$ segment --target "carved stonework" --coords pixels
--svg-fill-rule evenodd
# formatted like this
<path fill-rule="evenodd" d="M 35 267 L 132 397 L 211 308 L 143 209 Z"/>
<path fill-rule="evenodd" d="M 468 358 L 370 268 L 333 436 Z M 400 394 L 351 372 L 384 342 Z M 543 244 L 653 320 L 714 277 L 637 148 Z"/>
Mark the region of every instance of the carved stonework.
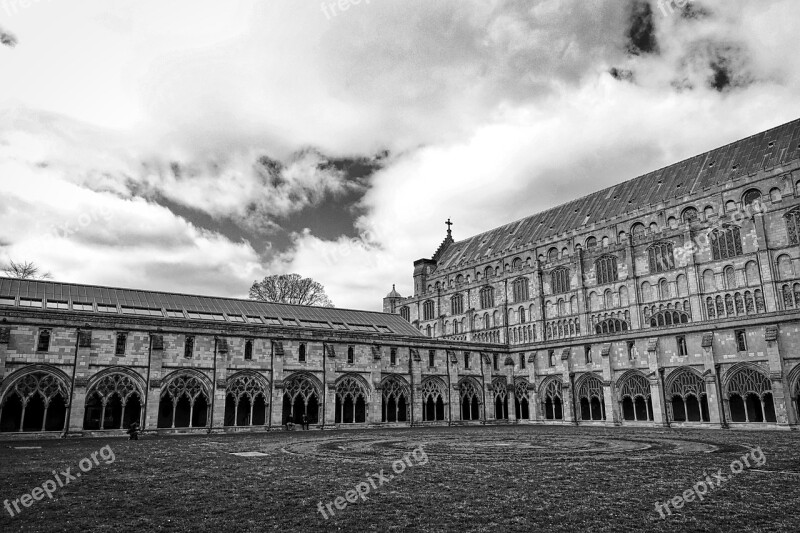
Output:
<path fill-rule="evenodd" d="M 0 328 L 0 344 L 9 344 L 10 340 L 10 328 Z"/>
<path fill-rule="evenodd" d="M 381 359 L 381 347 L 377 345 L 373 345 L 371 348 L 372 353 L 373 357 L 373 360 L 377 360 L 376 361 Z"/>
<path fill-rule="evenodd" d="M 285 388 L 285 384 L 283 380 L 275 380 L 274 384 L 274 388 L 278 390 L 282 390 Z"/>
<path fill-rule="evenodd" d="M 224 390 L 227 388 L 227 383 L 225 379 L 221 378 L 217 378 L 216 385 L 217 385 L 217 389 Z"/>
<path fill-rule="evenodd" d="M 153 389 L 159 389 L 161 386 L 161 379 L 159 378 L 151 378 L 150 381 L 150 388 Z"/>
<path fill-rule="evenodd" d="M 78 330 L 78 344 L 79 348 L 90 348 L 92 340 L 92 330 Z"/>
<path fill-rule="evenodd" d="M 217 346 L 218 352 L 222 354 L 226 354 L 229 350 L 228 340 L 224 337 L 221 337 L 217 339 Z"/>
<path fill-rule="evenodd" d="M 775 342 L 778 338 L 778 325 L 770 325 L 766 326 L 765 333 L 765 340 L 768 342 Z"/>
<path fill-rule="evenodd" d="M 420 353 L 419 355 L 419 350 L 414 348 L 411 348 L 410 350 L 412 357 L 415 362 L 420 362 L 421 360 Z"/>
<path fill-rule="evenodd" d="M 504 366 L 514 366 L 515 363 L 514 363 L 513 359 L 510 355 L 506 357 L 504 364 Z"/>
<path fill-rule="evenodd" d="M 529 354 L 527 358 L 527 362 L 531 363 L 535 363 L 536 359 L 536 354 L 537 353 L 533 352 Z"/>

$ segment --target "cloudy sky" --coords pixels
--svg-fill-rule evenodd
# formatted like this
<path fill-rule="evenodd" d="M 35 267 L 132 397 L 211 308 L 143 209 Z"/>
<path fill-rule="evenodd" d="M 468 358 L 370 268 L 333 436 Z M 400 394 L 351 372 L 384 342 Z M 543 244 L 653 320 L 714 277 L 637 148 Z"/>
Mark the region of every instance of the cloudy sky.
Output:
<path fill-rule="evenodd" d="M 296 272 L 322 281 L 336 306 L 377 309 L 394 282 L 403 295 L 411 292 L 412 260 L 431 256 L 445 235 L 444 219 L 451 216 L 457 240 L 757 132 L 800 117 L 800 57 L 797 53 L 798 0 L 541 0 L 355 0 L 186 1 L 154 0 L 0 0 L 0 259 L 30 260 L 48 269 L 56 280 L 229 296 L 245 296 L 252 281 L 271 273 Z"/>

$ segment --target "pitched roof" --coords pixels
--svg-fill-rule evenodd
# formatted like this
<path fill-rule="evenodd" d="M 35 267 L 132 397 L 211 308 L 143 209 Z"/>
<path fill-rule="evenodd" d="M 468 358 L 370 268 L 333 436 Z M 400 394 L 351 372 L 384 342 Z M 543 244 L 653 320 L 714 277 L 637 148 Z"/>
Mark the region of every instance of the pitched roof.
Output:
<path fill-rule="evenodd" d="M 644 206 L 686 196 L 762 170 L 780 166 L 800 158 L 800 119 L 788 123 L 613 186 L 520 220 L 452 244 L 438 259 L 438 268 L 448 268 L 459 264 L 478 260 L 490 254 L 510 252 L 512 248 L 547 239 L 552 236 L 587 226 L 631 210 L 632 206 Z"/>
<path fill-rule="evenodd" d="M 376 312 L 272 303 L 250 300 L 171 293 L 41 281 L 0 278 L 0 309 L 7 306 L 14 306 L 52 311 L 79 311 L 107 315 L 115 313 L 176 319 L 189 319 L 206 320 L 227 323 L 247 323 L 259 325 L 320 329 L 415 336 L 423 335 L 400 315 Z M 84 308 L 80 304 L 90 304 Z"/>

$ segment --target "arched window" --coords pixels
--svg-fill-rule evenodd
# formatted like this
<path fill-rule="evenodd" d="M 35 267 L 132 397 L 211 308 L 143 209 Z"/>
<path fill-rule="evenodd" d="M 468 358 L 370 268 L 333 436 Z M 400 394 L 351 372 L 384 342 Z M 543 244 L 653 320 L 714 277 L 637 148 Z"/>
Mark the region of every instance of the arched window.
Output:
<path fill-rule="evenodd" d="M 757 265 L 755 261 L 750 261 L 746 264 L 745 269 L 746 283 L 748 286 L 760 284 L 760 280 Z"/>
<path fill-rule="evenodd" d="M 626 307 L 630 304 L 629 299 L 628 290 L 626 286 L 622 286 L 619 290 L 619 303 L 621 307 Z"/>
<path fill-rule="evenodd" d="M 12 384 L 6 391 L 0 411 L 0 431 L 4 432 L 9 431 L 61 431 L 64 426 L 69 396 L 69 389 L 62 379 L 51 373 L 42 371 L 27 373 L 16 379 L 12 378 Z"/>
<path fill-rule="evenodd" d="M 736 211 L 737 207 L 737 206 L 736 202 L 730 200 L 725 203 L 725 211 L 727 212 L 731 212 Z"/>
<path fill-rule="evenodd" d="M 625 231 L 620 231 L 618 235 L 618 243 L 622 243 L 626 241 L 627 235 Z"/>
<path fill-rule="evenodd" d="M 253 341 L 249 339 L 245 341 L 244 359 L 247 360 L 252 360 L 253 346 Z"/>
<path fill-rule="evenodd" d="M 671 229 L 677 229 L 678 227 L 678 222 L 676 218 L 672 216 L 668 218 L 667 222 L 667 226 Z"/>
<path fill-rule="evenodd" d="M 457 285 L 459 285 L 463 284 L 464 280 L 464 276 L 462 274 L 458 274 L 455 279 L 456 286 Z"/>
<path fill-rule="evenodd" d="M 654 222 L 652 222 L 649 227 L 651 234 L 654 234 L 659 232 L 659 228 L 657 224 Z"/>
<path fill-rule="evenodd" d="M 673 247 L 672 243 L 666 242 L 660 242 L 662 243 L 657 243 L 648 248 L 648 256 L 650 273 L 656 273 L 674 269 L 674 264 Z"/>
<path fill-rule="evenodd" d="M 203 427 L 208 425 L 208 418 L 210 403 L 210 396 L 207 387 L 199 378 L 189 374 L 181 374 L 172 379 L 162 390 L 159 407 L 159 413 L 158 428 Z"/>
<path fill-rule="evenodd" d="M 631 233 L 635 239 L 636 238 L 637 238 L 645 236 L 646 230 L 644 224 L 640 223 L 635 223 L 631 228 Z"/>
<path fill-rule="evenodd" d="M 434 317 L 434 303 L 432 300 L 428 300 L 423 303 L 423 320 L 432 320 Z"/>
<path fill-rule="evenodd" d="M 650 282 L 644 281 L 641 286 L 642 299 L 644 302 L 653 301 L 652 288 Z"/>
<path fill-rule="evenodd" d="M 481 309 L 485 309 L 494 307 L 494 289 L 491 287 L 484 287 L 479 291 Z"/>
<path fill-rule="evenodd" d="M 619 386 L 619 394 L 622 411 L 623 419 L 631 421 L 653 421 L 653 413 L 650 388 L 650 384 L 646 377 L 640 373 L 636 372 L 632 372 L 624 377 Z"/>
<path fill-rule="evenodd" d="M 566 309 L 565 302 L 563 299 L 559 299 L 557 304 L 558 308 L 558 312 L 559 316 L 565 316 L 566 314 Z"/>
<path fill-rule="evenodd" d="M 592 374 L 587 374 L 582 377 L 577 385 L 577 396 L 580 404 L 579 415 L 579 420 L 606 420 L 605 407 L 603 397 L 603 382 L 596 376 Z"/>
<path fill-rule="evenodd" d="M 666 279 L 659 280 L 659 295 L 660 299 L 665 299 L 670 298 L 670 292 L 668 283 Z"/>
<path fill-rule="evenodd" d="M 239 373 L 227 382 L 224 421 L 224 426 L 264 426 L 267 422 L 267 418 L 269 399 L 269 387 L 263 378 L 255 374 L 247 373 Z"/>
<path fill-rule="evenodd" d="M 685 324 L 689 322 L 689 317 L 688 313 L 682 311 L 666 309 L 667 310 L 658 311 L 650 317 L 649 322 L 651 327 L 659 327 Z"/>
<path fill-rule="evenodd" d="M 617 264 L 617 260 L 615 256 L 607 255 L 598 259 L 595 263 L 595 269 L 596 283 L 599 285 L 613 282 L 618 280 Z"/>
<path fill-rule="evenodd" d="M 726 285 L 726 289 L 733 289 L 737 286 L 736 282 L 735 271 L 732 266 L 727 266 L 724 270 L 724 276 Z"/>
<path fill-rule="evenodd" d="M 733 422 L 776 422 L 776 418 L 770 381 L 762 372 L 750 367 L 743 367 L 732 374 L 727 383 L 726 392 L 728 396 L 731 420 Z"/>
<path fill-rule="evenodd" d="M 128 428 L 134 422 L 140 423 L 143 400 L 143 395 L 141 387 L 135 379 L 123 373 L 115 373 L 106 375 L 92 385 L 85 395 L 87 399 L 83 427 L 88 430 L 115 429 L 121 429 Z"/>
<path fill-rule="evenodd" d="M 406 422 L 408 419 L 408 409 L 410 393 L 408 386 L 404 379 L 398 376 L 389 376 L 382 382 L 382 422 Z"/>
<path fill-rule="evenodd" d="M 712 250 L 713 260 L 719 260 L 729 258 L 741 255 L 743 254 L 740 232 L 739 228 L 735 226 L 730 226 L 720 230 L 714 230 L 710 235 L 710 239 Z"/>
<path fill-rule="evenodd" d="M 770 199 L 772 203 L 777 203 L 782 201 L 782 194 L 779 188 L 772 188 L 770 191 Z"/>
<path fill-rule="evenodd" d="M 366 423 L 366 410 L 367 393 L 360 381 L 351 376 L 345 376 L 336 384 L 335 423 L 339 424 L 358 423 Z"/>
<path fill-rule="evenodd" d="M 688 296 L 688 283 L 687 279 L 685 275 L 682 274 L 677 276 L 676 281 L 677 288 L 679 297 L 683 297 Z"/>
<path fill-rule="evenodd" d="M 554 262 L 558 260 L 558 249 L 555 247 L 551 247 L 548 252 L 548 261 L 550 262 Z"/>
<path fill-rule="evenodd" d="M 493 268 L 491 266 L 487 266 L 484 272 L 484 277 L 486 278 L 491 278 L 494 272 Z"/>
<path fill-rule="evenodd" d="M 701 377 L 695 372 L 686 367 L 682 367 L 673 371 L 667 379 L 665 395 L 668 403 L 668 412 L 671 411 L 671 419 L 675 422 L 709 422 L 709 414 L 706 393 L 706 385 Z"/>
<path fill-rule="evenodd" d="M 589 236 L 591 237 L 587 238 L 585 243 L 587 250 L 594 248 L 597 246 L 597 239 L 593 236 Z"/>
<path fill-rule="evenodd" d="M 609 289 L 607 289 L 604 294 L 604 301 L 605 307 L 606 309 L 610 309 L 614 307 L 613 296 L 613 292 Z"/>
<path fill-rule="evenodd" d="M 569 291 L 570 287 L 570 271 L 566 268 L 556 268 L 551 273 L 551 290 L 553 294 L 563 293 Z"/>
<path fill-rule="evenodd" d="M 513 294 L 514 302 L 516 303 L 528 300 L 529 298 L 529 284 L 527 278 L 521 277 L 523 278 L 519 278 L 513 282 Z"/>
<path fill-rule="evenodd" d="M 521 259 L 519 258 L 515 258 L 512 262 L 512 267 L 514 270 L 518 270 L 522 268 L 523 264 Z"/>
<path fill-rule="evenodd" d="M 562 383 L 559 379 L 550 377 L 542 385 L 543 411 L 547 420 L 561 420 L 563 417 Z"/>
<path fill-rule="evenodd" d="M 603 247 L 607 247 L 610 245 L 610 241 L 608 237 L 606 236 L 604 236 L 601 241 Z"/>
<path fill-rule="evenodd" d="M 605 320 L 604 320 L 595 325 L 595 330 L 597 334 L 603 334 L 616 333 L 630 330 L 628 324 L 626 321 L 610 318 Z"/>
<path fill-rule="evenodd" d="M 785 214 L 787 231 L 788 242 L 793 245 L 800 244 L 800 208 L 796 208 Z"/>
<path fill-rule="evenodd" d="M 469 378 L 465 378 L 459 382 L 458 386 L 461 403 L 461 415 L 462 420 L 481 420 L 480 406 L 481 402 L 480 386 L 475 384 L 473 380 Z"/>
<path fill-rule="evenodd" d="M 699 218 L 698 211 L 693 207 L 688 207 L 682 212 L 681 216 L 684 223 L 689 223 L 696 222 Z"/>
<path fill-rule="evenodd" d="M 405 306 L 401 307 L 400 312 L 401 317 L 407 321 L 410 321 L 410 310 L 408 306 Z"/>
<path fill-rule="evenodd" d="M 715 209 L 711 206 L 709 205 L 704 208 L 704 214 L 707 221 L 715 215 Z"/>
<path fill-rule="evenodd" d="M 451 299 L 451 313 L 454 315 L 462 314 L 464 311 L 464 300 L 462 294 L 455 294 Z"/>
<path fill-rule="evenodd" d="M 744 193 L 742 198 L 742 202 L 745 207 L 752 206 L 755 211 L 759 213 L 762 209 L 761 201 L 762 195 L 760 191 L 756 189 L 751 189 Z"/>

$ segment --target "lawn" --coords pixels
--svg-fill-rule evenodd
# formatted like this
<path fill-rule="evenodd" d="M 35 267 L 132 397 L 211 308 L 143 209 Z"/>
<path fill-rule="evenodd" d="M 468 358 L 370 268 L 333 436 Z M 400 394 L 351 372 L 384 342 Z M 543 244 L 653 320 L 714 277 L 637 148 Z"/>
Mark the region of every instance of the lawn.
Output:
<path fill-rule="evenodd" d="M 37 490 L 32 495 L 41 497 L 12 517 L 4 507 L 0 519 L 0 531 L 336 531 L 656 531 L 797 531 L 800 527 L 800 456 L 797 432 L 764 432 L 535 426 L 477 426 L 371 430 L 350 430 L 190 436 L 145 436 L 136 442 L 113 438 L 30 441 L 0 441 L 0 500 L 12 502 L 48 482 L 52 498 Z M 673 507 L 662 519 L 653 502 L 670 500 L 721 470 L 728 479 L 699 500 L 694 492 L 680 510 Z M 52 471 L 64 472 L 68 467 L 75 478 L 60 488 Z M 749 468 L 742 463 L 741 473 L 731 474 L 732 462 L 750 452 Z M 261 452 L 254 456 L 236 456 L 232 452 Z M 347 502 L 358 497 L 357 486 L 366 499 Z M 747 451 L 758 446 L 763 454 Z M 328 519 L 319 511 L 319 501 Z"/>

